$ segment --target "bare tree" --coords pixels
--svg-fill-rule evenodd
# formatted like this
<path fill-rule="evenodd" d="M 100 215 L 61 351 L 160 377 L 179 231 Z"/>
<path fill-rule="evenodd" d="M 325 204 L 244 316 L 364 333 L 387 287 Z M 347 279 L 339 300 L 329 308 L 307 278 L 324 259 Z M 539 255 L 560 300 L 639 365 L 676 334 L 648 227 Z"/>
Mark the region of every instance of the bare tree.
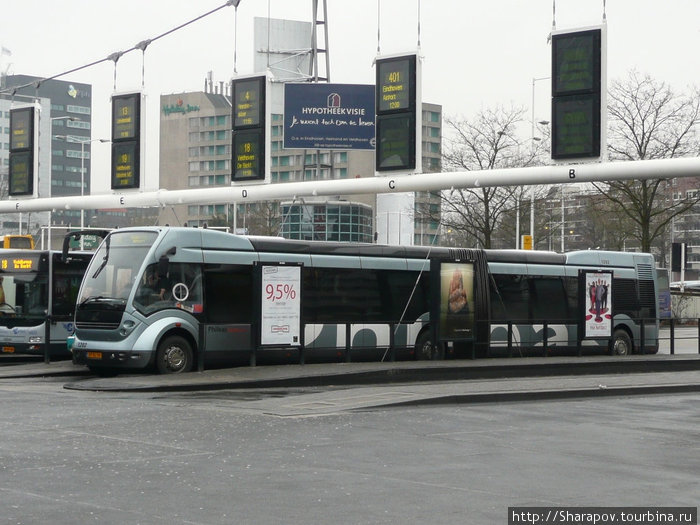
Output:
<path fill-rule="evenodd" d="M 533 165 L 541 150 L 541 141 L 536 144 L 519 140 L 516 134 L 518 125 L 522 123 L 526 112 L 525 108 L 500 106 L 480 111 L 473 120 L 446 118 L 445 122 L 452 133 L 443 140 L 443 166 L 448 169 L 459 170 L 488 170 Z M 512 187 L 460 189 L 442 193 L 442 224 L 456 236 L 467 239 L 472 238 L 482 248 L 491 248 L 501 222 L 518 207 L 517 203 L 522 201 L 522 188 Z"/>
<path fill-rule="evenodd" d="M 700 93 L 696 87 L 690 95 L 676 95 L 666 83 L 657 81 L 648 76 L 631 71 L 625 80 L 613 82 L 609 90 L 608 108 L 609 118 L 608 150 L 612 160 L 638 160 L 668 158 L 698 154 L 700 150 L 700 138 L 697 133 L 700 122 Z M 610 213 L 630 225 L 631 232 L 643 251 L 651 251 L 652 244 L 663 236 L 673 218 L 689 210 L 700 201 L 700 194 L 678 193 L 674 196 L 661 172 L 659 179 L 647 180 L 611 181 L 606 184 L 596 183 L 595 188 L 613 204 Z"/>

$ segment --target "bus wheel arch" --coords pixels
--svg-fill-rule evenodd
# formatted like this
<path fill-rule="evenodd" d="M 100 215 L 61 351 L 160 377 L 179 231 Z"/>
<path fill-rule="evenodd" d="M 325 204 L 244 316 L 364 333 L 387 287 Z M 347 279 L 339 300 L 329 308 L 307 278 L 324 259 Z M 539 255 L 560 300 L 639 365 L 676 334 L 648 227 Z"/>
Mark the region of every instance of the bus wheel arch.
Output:
<path fill-rule="evenodd" d="M 634 354 L 634 348 L 632 336 L 627 328 L 623 326 L 619 326 L 614 329 L 612 338 L 610 341 L 610 353 L 613 355 L 617 355 L 622 356 Z"/>
<path fill-rule="evenodd" d="M 157 372 L 163 374 L 184 373 L 193 370 L 196 356 L 196 345 L 190 334 L 185 331 L 174 330 L 164 334 L 158 343 L 155 354 L 155 367 Z"/>

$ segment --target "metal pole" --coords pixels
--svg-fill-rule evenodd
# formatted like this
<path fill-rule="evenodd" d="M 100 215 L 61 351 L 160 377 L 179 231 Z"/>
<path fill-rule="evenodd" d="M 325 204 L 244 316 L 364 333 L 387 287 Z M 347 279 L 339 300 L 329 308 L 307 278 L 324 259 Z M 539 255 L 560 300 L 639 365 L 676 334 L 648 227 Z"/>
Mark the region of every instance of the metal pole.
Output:
<path fill-rule="evenodd" d="M 84 151 L 85 141 L 81 139 L 81 190 L 80 194 L 82 199 L 84 196 Z M 84 209 L 81 209 L 80 216 L 80 230 L 83 231 L 84 229 Z M 84 248 L 84 244 L 83 237 L 81 234 L 80 239 L 80 246 L 81 252 Z"/>
<path fill-rule="evenodd" d="M 562 184 L 561 189 L 561 253 L 565 253 L 565 216 L 564 193 L 564 187 Z"/>

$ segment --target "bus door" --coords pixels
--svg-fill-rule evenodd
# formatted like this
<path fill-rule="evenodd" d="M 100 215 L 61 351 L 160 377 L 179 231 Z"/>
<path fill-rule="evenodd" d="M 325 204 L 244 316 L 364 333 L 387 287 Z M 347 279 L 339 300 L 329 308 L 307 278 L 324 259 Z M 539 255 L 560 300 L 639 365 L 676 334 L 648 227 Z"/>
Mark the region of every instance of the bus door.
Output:
<path fill-rule="evenodd" d="M 64 260 L 59 252 L 53 255 L 51 284 L 52 288 L 52 295 L 50 335 L 51 344 L 57 349 L 65 349 L 67 337 L 74 332 L 74 313 L 78 294 L 83 277 L 90 260 L 90 256 L 72 256 Z"/>
<path fill-rule="evenodd" d="M 204 341 L 200 343 L 200 350 L 204 348 L 205 356 L 217 359 L 250 353 L 253 349 L 252 327 L 254 306 L 253 299 L 253 267 L 249 265 L 225 265 L 206 265 L 204 272 L 204 321 L 200 335 L 204 337 Z"/>

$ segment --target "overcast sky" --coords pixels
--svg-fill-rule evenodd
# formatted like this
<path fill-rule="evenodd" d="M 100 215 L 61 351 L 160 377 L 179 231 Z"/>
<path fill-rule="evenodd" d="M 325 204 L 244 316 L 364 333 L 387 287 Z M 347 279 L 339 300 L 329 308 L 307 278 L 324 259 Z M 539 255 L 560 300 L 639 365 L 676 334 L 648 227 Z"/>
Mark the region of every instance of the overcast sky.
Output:
<path fill-rule="evenodd" d="M 417 50 L 420 17 L 420 42 L 423 61 L 423 101 L 441 104 L 445 115 L 470 117 L 482 108 L 512 104 L 524 106 L 530 116 L 533 78 L 550 77 L 550 48 L 547 42 L 554 18 L 558 30 L 603 24 L 604 0 L 556 0 L 554 14 L 552 0 L 378 0 L 327 0 L 331 81 L 341 83 L 374 83 L 373 61 L 379 43 L 381 54 Z M 1 56 L 0 67 L 12 73 L 46 77 L 99 60 L 161 34 L 226 3 L 225 0 L 28 0 L 20 2 L 0 0 L 0 44 L 13 54 Z M 253 73 L 253 17 L 267 17 L 311 21 L 311 0 L 241 0 L 237 13 L 238 36 L 234 33 L 235 9 L 230 6 L 149 45 L 145 55 L 145 90 L 148 96 L 147 189 L 153 189 L 157 183 L 159 95 L 202 90 L 207 72 L 212 70 L 215 81 L 228 81 L 233 74 L 234 48 L 237 44 L 237 73 Z M 620 79 L 632 68 L 669 84 L 678 91 L 686 91 L 690 85 L 700 85 L 700 0 L 606 0 L 605 5 L 608 39 L 608 79 Z M 93 84 L 93 139 L 110 137 L 110 96 L 114 89 L 114 63 L 106 62 L 60 79 Z M 116 71 L 118 92 L 141 87 L 142 52 L 134 50 L 119 60 Z M 93 192 L 108 190 L 109 146 L 93 144 Z M 549 119 L 549 83 L 545 80 L 535 83 L 535 120 Z"/>

